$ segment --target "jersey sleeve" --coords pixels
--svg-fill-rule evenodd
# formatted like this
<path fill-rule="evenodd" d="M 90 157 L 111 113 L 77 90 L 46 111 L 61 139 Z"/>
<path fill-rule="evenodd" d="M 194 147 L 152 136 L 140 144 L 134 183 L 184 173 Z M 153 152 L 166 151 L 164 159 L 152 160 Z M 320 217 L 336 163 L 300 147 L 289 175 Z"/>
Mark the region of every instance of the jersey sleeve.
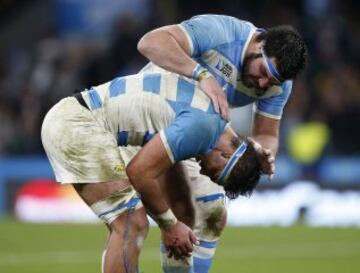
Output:
<path fill-rule="evenodd" d="M 173 123 L 168 127 L 160 132 L 160 136 L 172 163 L 190 158 L 207 152 L 213 149 L 219 137 L 225 126 L 225 122 L 216 114 L 207 114 L 199 111 L 198 113 L 190 111 L 182 111 L 175 119 Z"/>
<path fill-rule="evenodd" d="M 230 16 L 220 15 L 212 15 L 202 15 L 196 16 L 179 24 L 179 25 L 184 31 L 188 38 L 189 44 L 190 42 L 191 53 L 193 57 L 197 57 L 206 51 L 214 48 L 225 43 L 230 43 L 240 38 L 245 34 L 249 33 L 249 29 L 254 26 L 248 22 L 240 20 Z"/>
<path fill-rule="evenodd" d="M 292 81 L 288 81 L 284 82 L 282 86 L 282 92 L 280 95 L 271 97 L 264 99 L 260 99 L 255 102 L 254 107 L 254 111 L 259 114 L 265 116 L 276 119 L 281 119 L 283 111 L 284 108 L 286 104 L 291 93 L 292 87 Z"/>

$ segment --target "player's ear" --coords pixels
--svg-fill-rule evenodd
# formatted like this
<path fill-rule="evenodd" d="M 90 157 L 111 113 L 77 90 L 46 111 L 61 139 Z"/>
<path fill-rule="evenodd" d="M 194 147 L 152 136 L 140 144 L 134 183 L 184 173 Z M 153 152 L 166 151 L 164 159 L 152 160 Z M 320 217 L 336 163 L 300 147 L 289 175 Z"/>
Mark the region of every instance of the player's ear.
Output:
<path fill-rule="evenodd" d="M 222 151 L 221 156 L 222 156 L 228 160 L 229 160 L 232 154 L 231 153 L 223 152 Z"/>

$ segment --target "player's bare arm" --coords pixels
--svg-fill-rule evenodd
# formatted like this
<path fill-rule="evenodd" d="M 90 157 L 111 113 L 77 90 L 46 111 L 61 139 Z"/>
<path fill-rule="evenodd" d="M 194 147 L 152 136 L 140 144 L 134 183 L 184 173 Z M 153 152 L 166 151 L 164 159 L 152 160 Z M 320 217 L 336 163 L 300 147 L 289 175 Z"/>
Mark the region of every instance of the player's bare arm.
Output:
<path fill-rule="evenodd" d="M 138 43 L 138 48 L 139 52 L 149 59 L 149 60 L 167 70 L 186 76 L 191 77 L 193 70 L 197 64 L 190 56 L 190 46 L 184 32 L 176 25 L 171 25 L 156 29 L 145 34 Z"/>
<path fill-rule="evenodd" d="M 167 202 L 171 209 L 174 213 L 177 218 L 188 226 L 193 228 L 195 223 L 195 212 L 194 201 L 192 197 L 191 186 L 190 188 L 191 179 L 185 164 L 181 161 L 174 163 L 171 168 L 164 173 L 159 180 L 161 185 L 162 191 L 166 193 Z"/>
<path fill-rule="evenodd" d="M 171 25 L 156 29 L 145 34 L 138 43 L 138 49 L 141 54 L 157 65 L 169 71 L 199 80 L 202 90 L 210 97 L 213 102 L 214 106 L 216 112 L 221 112 L 221 114 L 225 119 L 229 120 L 228 106 L 226 95 L 217 81 L 213 78 L 209 72 L 198 70 L 199 64 L 191 58 L 191 51 L 189 42 L 183 30 L 177 25 Z"/>
<path fill-rule="evenodd" d="M 158 179 L 163 174 L 172 166 L 171 162 L 158 133 L 153 139 L 146 144 L 132 160 L 129 164 L 126 171 L 130 181 L 134 187 L 140 194 L 143 202 L 158 224 L 162 231 L 162 239 L 165 246 L 175 257 L 189 256 L 193 249 L 193 244 L 197 243 L 195 236 L 189 227 L 177 220 L 171 211 L 162 192 Z"/>
<path fill-rule="evenodd" d="M 252 132 L 253 139 L 262 146 L 258 146 L 258 152 L 262 159 L 262 168 L 264 173 L 269 174 L 270 180 L 275 172 L 275 157 L 278 149 L 279 141 L 279 134 L 280 120 L 275 119 L 264 116 L 259 114 L 255 114 L 253 125 Z"/>

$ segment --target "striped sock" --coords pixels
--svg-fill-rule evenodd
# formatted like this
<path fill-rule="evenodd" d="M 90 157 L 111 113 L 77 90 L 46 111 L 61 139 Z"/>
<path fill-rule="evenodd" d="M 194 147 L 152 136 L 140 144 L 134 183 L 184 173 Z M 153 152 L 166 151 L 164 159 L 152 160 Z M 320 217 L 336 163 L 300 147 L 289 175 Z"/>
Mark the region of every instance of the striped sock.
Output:
<path fill-rule="evenodd" d="M 217 245 L 217 241 L 210 241 L 200 240 L 200 245 L 194 247 L 193 255 L 194 273 L 208 273 L 211 266 Z"/>

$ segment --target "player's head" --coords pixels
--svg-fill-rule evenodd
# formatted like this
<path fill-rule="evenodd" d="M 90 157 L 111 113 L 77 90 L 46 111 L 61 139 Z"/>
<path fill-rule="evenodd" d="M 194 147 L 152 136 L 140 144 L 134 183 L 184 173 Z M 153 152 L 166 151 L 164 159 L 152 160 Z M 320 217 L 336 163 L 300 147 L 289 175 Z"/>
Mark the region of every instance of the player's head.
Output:
<path fill-rule="evenodd" d="M 299 32 L 292 27 L 287 25 L 273 27 L 260 33 L 256 37 L 254 41 L 257 45 L 254 52 L 249 53 L 244 59 L 241 75 L 241 79 L 245 86 L 258 89 L 264 91 L 272 85 L 278 85 L 285 81 L 285 80 L 294 79 L 299 72 L 305 67 L 307 59 L 307 51 L 306 46 Z"/>
<path fill-rule="evenodd" d="M 260 162 L 253 146 L 246 140 L 235 135 L 228 137 L 222 137 L 214 150 L 201 157 L 201 173 L 207 175 L 215 182 L 224 187 L 226 194 L 230 199 L 234 199 L 240 195 L 250 195 L 258 183 L 262 172 Z"/>

